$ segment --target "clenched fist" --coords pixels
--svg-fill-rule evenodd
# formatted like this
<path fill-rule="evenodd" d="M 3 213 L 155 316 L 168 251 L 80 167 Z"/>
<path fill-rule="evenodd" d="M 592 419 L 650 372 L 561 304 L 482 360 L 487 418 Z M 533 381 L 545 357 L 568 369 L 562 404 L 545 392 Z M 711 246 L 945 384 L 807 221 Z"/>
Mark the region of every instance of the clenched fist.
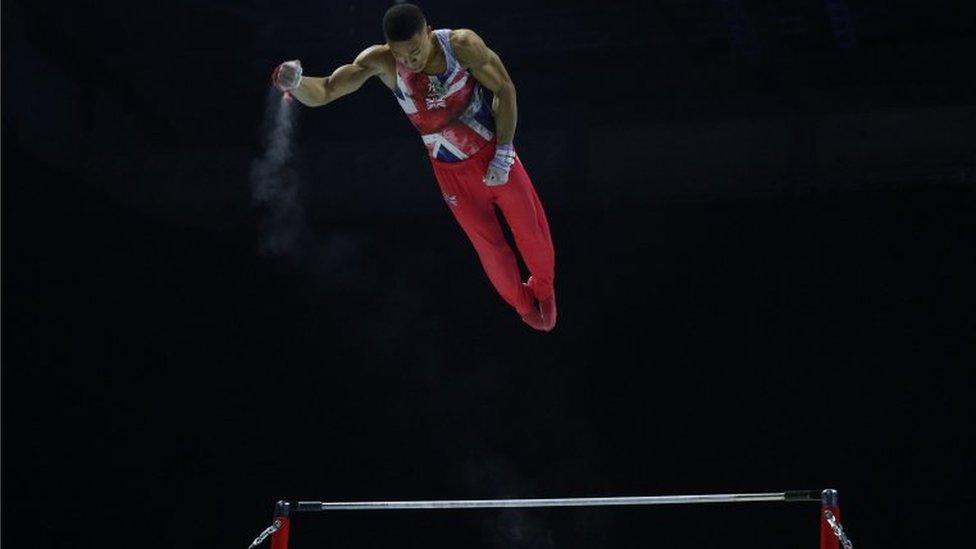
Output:
<path fill-rule="evenodd" d="M 302 78 L 302 67 L 299 60 L 293 60 L 282 63 L 275 68 L 272 74 L 272 83 L 282 91 L 287 92 L 296 89 L 300 85 Z"/>
<path fill-rule="evenodd" d="M 508 182 L 509 175 L 511 168 L 515 162 L 516 154 L 513 144 L 508 143 L 496 145 L 496 154 L 490 162 L 485 176 L 483 179 L 484 183 L 489 186 L 496 186 L 503 185 Z"/>

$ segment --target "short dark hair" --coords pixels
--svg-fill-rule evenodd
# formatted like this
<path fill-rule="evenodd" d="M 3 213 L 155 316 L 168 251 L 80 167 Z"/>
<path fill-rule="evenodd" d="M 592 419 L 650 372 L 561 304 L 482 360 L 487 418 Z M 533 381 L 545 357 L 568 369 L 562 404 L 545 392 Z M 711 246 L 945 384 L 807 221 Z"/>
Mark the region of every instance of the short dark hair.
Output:
<path fill-rule="evenodd" d="M 385 14 L 383 20 L 383 27 L 385 36 L 388 41 L 405 41 L 411 38 L 426 27 L 426 18 L 418 6 L 411 4 L 405 3 L 395 5 L 388 9 Z"/>

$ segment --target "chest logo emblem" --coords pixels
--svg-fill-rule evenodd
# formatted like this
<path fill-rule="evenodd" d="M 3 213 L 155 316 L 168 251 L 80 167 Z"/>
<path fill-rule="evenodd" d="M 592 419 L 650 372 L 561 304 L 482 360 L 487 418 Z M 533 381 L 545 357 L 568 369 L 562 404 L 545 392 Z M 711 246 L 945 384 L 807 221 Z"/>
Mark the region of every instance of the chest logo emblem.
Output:
<path fill-rule="evenodd" d="M 447 91 L 447 87 L 445 84 L 441 84 L 435 77 L 430 77 L 429 81 L 427 94 L 425 100 L 427 110 L 432 110 L 447 107 L 447 103 L 445 97 L 444 97 Z"/>

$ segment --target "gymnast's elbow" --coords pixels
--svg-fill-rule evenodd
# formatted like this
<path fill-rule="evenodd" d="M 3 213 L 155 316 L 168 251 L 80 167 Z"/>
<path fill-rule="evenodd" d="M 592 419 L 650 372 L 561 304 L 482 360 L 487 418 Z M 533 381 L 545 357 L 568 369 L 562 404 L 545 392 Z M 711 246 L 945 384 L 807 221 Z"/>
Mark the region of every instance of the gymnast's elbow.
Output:
<path fill-rule="evenodd" d="M 517 95 L 516 89 L 514 85 L 510 80 L 498 87 L 499 88 L 493 93 L 502 101 L 510 101 L 515 102 Z"/>

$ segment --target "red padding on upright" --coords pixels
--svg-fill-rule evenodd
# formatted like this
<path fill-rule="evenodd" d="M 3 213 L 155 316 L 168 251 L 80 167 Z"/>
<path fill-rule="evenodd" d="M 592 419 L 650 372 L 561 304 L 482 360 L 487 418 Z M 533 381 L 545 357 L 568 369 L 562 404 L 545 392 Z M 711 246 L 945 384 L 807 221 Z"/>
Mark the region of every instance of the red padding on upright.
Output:
<path fill-rule="evenodd" d="M 290 521 L 288 517 L 276 517 L 274 520 L 282 522 L 279 528 L 271 537 L 271 549 L 288 549 Z"/>
<path fill-rule="evenodd" d="M 840 542 L 827 521 L 825 515 L 825 511 L 829 510 L 838 522 L 840 522 L 840 515 L 839 506 L 822 506 L 821 510 L 820 525 L 820 549 L 840 549 Z"/>

